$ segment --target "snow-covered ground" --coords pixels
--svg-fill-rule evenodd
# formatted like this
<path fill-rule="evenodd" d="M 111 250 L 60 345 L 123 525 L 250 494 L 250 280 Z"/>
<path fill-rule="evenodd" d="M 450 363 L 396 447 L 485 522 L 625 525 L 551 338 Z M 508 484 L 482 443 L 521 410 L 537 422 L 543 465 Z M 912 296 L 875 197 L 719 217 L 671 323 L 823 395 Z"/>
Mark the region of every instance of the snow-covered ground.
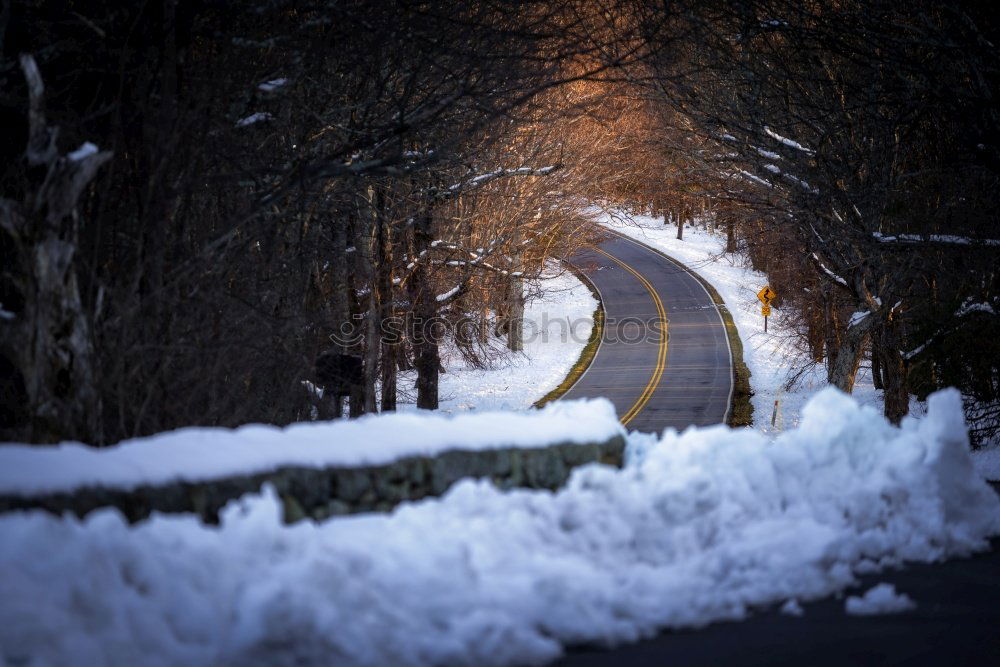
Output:
<path fill-rule="evenodd" d="M 283 526 L 279 501 L 271 491 L 230 504 L 219 527 L 201 525 L 194 517 L 158 515 L 131 527 L 115 509 L 96 512 L 83 521 L 31 511 L 0 515 L 0 665 L 531 664 L 557 658 L 564 645 L 582 642 L 613 643 L 647 637 L 662 627 L 689 627 L 746 616 L 755 606 L 819 598 L 849 586 L 856 575 L 905 560 L 932 561 L 986 547 L 985 538 L 1000 533 L 1000 498 L 972 471 L 959 397 L 953 390 L 932 396 L 925 419 L 907 419 L 900 430 L 887 424 L 876 410 L 829 389 L 806 405 L 798 425 L 772 438 L 748 429 L 710 428 L 655 436 L 632 434 L 628 465 L 622 470 L 595 464 L 576 470 L 567 486 L 558 492 L 495 489 L 488 481 L 463 481 L 442 498 L 404 504 L 391 514 L 370 514 Z"/>
<path fill-rule="evenodd" d="M 824 369 L 817 365 L 803 373 L 788 391 L 786 387 L 794 372 L 807 365 L 807 360 L 794 347 L 794 336 L 783 320 L 781 310 L 773 307 L 766 334 L 757 292 L 767 284 L 766 276 L 744 264 L 742 258 L 724 254 L 726 237 L 723 228 L 713 233 L 707 226 L 689 225 L 684 228 L 683 240 L 676 239 L 677 225 L 664 223 L 663 219 L 617 212 L 613 215 L 599 214 L 598 220 L 605 226 L 660 250 L 691 268 L 716 288 L 731 312 L 744 347 L 744 359 L 751 373 L 750 383 L 753 390 L 754 428 L 766 433 L 776 432 L 797 425 L 805 402 L 827 383 Z M 882 408 L 881 391 L 874 389 L 869 368 L 863 367 L 858 376 L 853 395 L 861 403 Z M 919 416 L 927 408 L 915 399 L 911 404 L 911 412 Z M 775 400 L 779 407 L 775 415 Z"/>
<path fill-rule="evenodd" d="M 598 304 L 589 289 L 569 271 L 552 271 L 540 280 L 541 296 L 526 303 L 523 328 L 525 341 L 523 353 L 512 354 L 505 351 L 503 339 L 494 338 L 490 342 L 499 355 L 493 368 L 479 369 L 470 366 L 453 346 L 445 345 L 441 348 L 442 362 L 446 370 L 440 377 L 440 411 L 447 413 L 477 410 L 526 410 L 561 383 L 569 373 L 589 339 L 593 324 L 593 314 Z M 415 373 L 400 373 L 400 409 L 415 409 L 412 389 Z"/>

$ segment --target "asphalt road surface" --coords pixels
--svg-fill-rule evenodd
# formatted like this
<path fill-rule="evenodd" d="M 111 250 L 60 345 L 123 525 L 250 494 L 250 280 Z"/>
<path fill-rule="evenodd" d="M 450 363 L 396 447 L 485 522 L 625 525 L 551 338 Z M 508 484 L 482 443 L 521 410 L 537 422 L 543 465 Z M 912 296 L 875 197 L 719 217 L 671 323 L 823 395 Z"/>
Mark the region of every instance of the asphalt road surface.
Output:
<path fill-rule="evenodd" d="M 804 615 L 797 617 L 783 615 L 774 607 L 754 613 L 747 620 L 714 624 L 702 629 L 668 632 L 651 639 L 611 650 L 574 648 L 554 667 L 599 667 L 671 665 L 679 667 L 717 665 L 761 666 L 946 665 L 1000 665 L 1000 539 L 993 541 L 991 551 L 968 558 L 937 564 L 910 565 L 902 570 L 867 576 L 845 595 L 859 595 L 877 583 L 890 582 L 916 602 L 916 609 L 904 613 L 874 616 L 850 616 L 845 613 L 843 596 L 802 604 Z"/>
<path fill-rule="evenodd" d="M 605 326 L 601 344 L 589 368 L 562 398 L 606 397 L 614 403 L 621 420 L 629 429 L 657 433 L 668 427 L 682 428 L 724 423 L 727 418 L 733 385 L 732 359 L 723 321 L 713 301 L 699 281 L 679 263 L 615 233 L 593 249 L 583 250 L 570 261 L 585 274 L 599 290 L 605 310 Z"/>

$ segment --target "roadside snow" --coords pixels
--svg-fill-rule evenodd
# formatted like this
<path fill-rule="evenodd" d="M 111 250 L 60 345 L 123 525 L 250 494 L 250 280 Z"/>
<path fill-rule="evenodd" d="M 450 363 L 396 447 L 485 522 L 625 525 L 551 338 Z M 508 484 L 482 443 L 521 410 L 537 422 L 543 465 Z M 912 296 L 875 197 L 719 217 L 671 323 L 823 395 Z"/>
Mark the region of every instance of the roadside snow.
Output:
<path fill-rule="evenodd" d="M 659 444 L 646 443 L 623 471 L 595 464 L 576 470 L 566 488 L 556 492 L 496 489 L 487 481 L 461 481 L 443 498 L 405 504 L 393 512 L 282 526 L 280 503 L 272 490 L 230 504 L 217 527 L 200 525 L 194 518 L 157 515 L 133 527 L 115 510 L 97 511 L 84 520 L 32 512 L 0 514 L 0 663 L 44 665 L 178 664 L 191 665 L 318 665 L 535 664 L 556 658 L 566 644 L 634 641 L 666 627 L 697 627 L 716 620 L 744 618 L 754 607 L 824 597 L 853 583 L 854 574 L 910 560 L 927 562 L 986 548 L 985 538 L 1000 532 L 1000 499 L 971 469 L 959 395 L 952 390 L 931 396 L 928 417 L 893 428 L 873 409 L 828 389 L 807 404 L 800 426 L 771 439 L 751 430 L 719 427 L 666 432 Z M 545 412 L 525 430 L 543 429 L 556 415 Z M 469 420 L 467 438 L 489 430 Z"/>
<path fill-rule="evenodd" d="M 648 216 L 616 214 L 615 218 L 603 213 L 597 219 L 607 227 L 653 247 L 682 262 L 715 287 L 731 312 L 744 348 L 744 359 L 751 373 L 750 381 L 754 394 L 751 400 L 754 408 L 753 427 L 765 433 L 775 433 L 798 424 L 806 400 L 827 385 L 825 371 L 819 364 L 806 369 L 789 392 L 785 388 L 794 370 L 809 366 L 808 360 L 795 349 L 796 337 L 790 327 L 783 323 L 781 310 L 773 306 L 773 315 L 769 318 L 768 332 L 764 333 L 764 322 L 756 294 L 768 281 L 764 274 L 742 264 L 742 259 L 724 253 L 726 237 L 723 229 L 713 233 L 706 226 L 686 225 L 683 240 L 676 240 L 676 224 L 665 225 L 663 219 Z M 852 395 L 863 404 L 882 407 L 882 392 L 874 389 L 869 369 L 866 365 L 859 372 Z M 912 415 L 922 415 L 927 408 L 914 399 L 910 407 Z"/>
<path fill-rule="evenodd" d="M 319 467 L 375 465 L 414 455 L 430 456 L 451 449 L 484 450 L 515 446 L 536 447 L 560 442 L 593 443 L 622 432 L 611 403 L 604 399 L 552 403 L 541 410 L 514 414 L 494 412 L 449 416 L 426 411 L 372 415 L 353 420 L 296 423 L 283 428 L 266 425 L 248 425 L 236 429 L 192 427 L 123 442 L 102 450 L 71 442 L 49 447 L 13 444 L 0 446 L 0 493 L 25 495 L 66 491 L 86 486 L 129 489 L 145 484 L 160 484 L 177 480 L 193 482 L 272 470 L 285 466 Z"/>
<path fill-rule="evenodd" d="M 443 364 L 446 370 L 440 377 L 440 412 L 447 413 L 487 410 L 526 410 L 565 379 L 578 359 L 590 336 L 593 326 L 593 314 L 598 304 L 587 286 L 569 271 L 545 274 L 541 283 L 541 297 L 529 301 L 525 308 L 523 330 L 525 343 L 523 353 L 508 353 L 503 339 L 493 337 L 490 342 L 498 357 L 493 368 L 479 369 L 470 365 L 453 346 L 441 346 Z M 399 374 L 400 409 L 415 410 L 415 397 L 410 389 L 415 378 L 414 371 Z"/>
<path fill-rule="evenodd" d="M 862 597 L 853 596 L 848 597 L 845 603 L 845 610 L 847 614 L 865 616 L 898 613 L 914 609 L 916 605 L 911 598 L 904 594 L 897 593 L 893 584 L 881 583 L 869 589 Z"/>

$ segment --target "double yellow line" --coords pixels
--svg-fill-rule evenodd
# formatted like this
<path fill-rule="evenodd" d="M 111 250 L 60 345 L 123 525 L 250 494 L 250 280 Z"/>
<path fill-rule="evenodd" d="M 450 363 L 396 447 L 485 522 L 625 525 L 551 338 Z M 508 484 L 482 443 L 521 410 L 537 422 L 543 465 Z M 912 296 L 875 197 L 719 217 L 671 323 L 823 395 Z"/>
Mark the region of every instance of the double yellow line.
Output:
<path fill-rule="evenodd" d="M 622 424 L 626 425 L 645 407 L 658 384 L 664 372 L 667 354 L 668 337 L 667 332 L 667 320 L 663 304 L 656 291 L 646 278 L 630 266 L 607 252 L 595 247 L 594 249 L 634 275 L 650 294 L 656 307 L 661 325 L 661 338 L 659 345 L 656 365 L 653 373 L 648 383 L 636 401 L 620 419 Z"/>

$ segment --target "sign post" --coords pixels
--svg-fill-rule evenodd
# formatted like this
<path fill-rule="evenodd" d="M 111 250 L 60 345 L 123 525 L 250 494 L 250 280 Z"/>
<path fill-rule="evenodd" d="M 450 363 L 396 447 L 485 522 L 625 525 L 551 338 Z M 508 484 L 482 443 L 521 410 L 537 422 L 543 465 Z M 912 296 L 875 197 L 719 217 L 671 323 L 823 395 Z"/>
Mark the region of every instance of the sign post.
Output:
<path fill-rule="evenodd" d="M 773 289 L 766 285 L 757 293 L 757 298 L 761 301 L 762 305 L 761 311 L 764 318 L 764 331 L 767 332 L 768 324 L 767 319 L 771 312 L 771 308 L 770 304 L 777 295 L 777 294 Z"/>

